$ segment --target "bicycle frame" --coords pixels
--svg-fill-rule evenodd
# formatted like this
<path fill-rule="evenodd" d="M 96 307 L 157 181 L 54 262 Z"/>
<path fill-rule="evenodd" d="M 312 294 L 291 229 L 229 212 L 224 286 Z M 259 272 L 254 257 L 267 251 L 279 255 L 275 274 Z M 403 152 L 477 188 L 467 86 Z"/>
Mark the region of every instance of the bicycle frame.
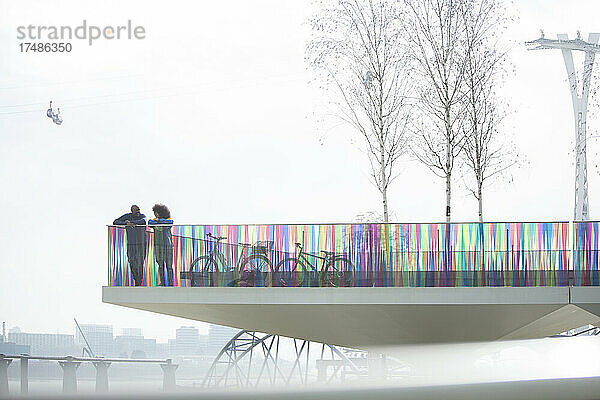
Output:
<path fill-rule="evenodd" d="M 204 254 L 195 258 L 191 263 L 189 271 L 181 273 L 181 279 L 192 279 L 191 286 L 200 286 L 197 281 L 208 277 L 210 282 L 207 286 L 215 286 L 214 282 L 228 280 L 227 285 L 254 286 L 257 281 L 262 286 L 271 286 L 273 266 L 268 256 L 272 242 L 258 242 L 254 245 L 247 243 L 238 243 L 234 246 L 242 246 L 233 265 L 227 263 L 225 255 L 218 245 L 228 238 L 214 236 L 210 233 L 206 233 L 208 239 L 204 240 L 207 244 L 204 248 Z M 249 249 L 253 249 L 252 254 Z"/>
<path fill-rule="evenodd" d="M 294 257 L 285 259 L 278 263 L 277 272 L 288 273 L 285 263 L 289 263 L 288 267 L 297 274 L 302 272 L 302 278 L 299 280 L 290 278 L 302 287 L 306 282 L 316 278 L 320 284 L 326 283 L 330 286 L 338 286 L 340 282 L 344 282 L 340 286 L 348 286 L 348 278 L 339 281 L 343 276 L 345 269 L 344 267 L 349 267 L 350 271 L 353 269 L 352 263 L 343 255 L 339 255 L 334 252 L 326 251 L 322 251 L 324 256 L 304 252 L 302 243 L 296 243 L 296 250 Z M 322 260 L 321 266 L 318 270 L 318 262 L 312 263 L 308 257 Z M 335 262 L 343 263 L 340 270 L 336 270 Z M 280 282 L 287 287 L 286 278 L 282 277 Z M 302 270 L 296 270 L 298 264 L 302 266 Z M 281 272 L 279 269 L 282 265 L 284 269 Z M 309 277 L 313 274 L 313 278 Z"/>
<path fill-rule="evenodd" d="M 295 257 L 300 261 L 305 262 L 306 266 L 315 271 L 320 272 L 324 271 L 328 260 L 331 258 L 333 258 L 331 254 L 326 255 L 324 257 L 316 254 L 308 253 L 304 252 L 302 244 L 296 243 L 296 247 L 300 249 L 300 253 Z M 311 263 L 307 256 L 308 256 L 322 260 L 321 271 L 315 268 L 315 265 Z"/>
<path fill-rule="evenodd" d="M 208 257 L 214 261 L 217 267 L 221 269 L 222 272 L 229 272 L 234 271 L 240 269 L 242 263 L 248 256 L 248 250 L 252 245 L 245 243 L 238 243 L 237 246 L 242 246 L 242 250 L 241 250 L 234 266 L 227 264 L 225 256 L 219 247 L 225 239 L 215 237 L 210 234 L 207 235 L 211 238 L 207 241 L 212 242 L 209 250 Z"/>

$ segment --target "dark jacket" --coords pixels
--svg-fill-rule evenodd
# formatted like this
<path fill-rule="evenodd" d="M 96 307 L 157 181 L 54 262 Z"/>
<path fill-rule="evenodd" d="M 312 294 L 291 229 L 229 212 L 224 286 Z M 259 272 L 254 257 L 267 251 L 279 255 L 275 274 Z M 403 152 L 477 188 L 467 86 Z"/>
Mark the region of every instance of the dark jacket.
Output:
<path fill-rule="evenodd" d="M 154 229 L 154 248 L 173 248 L 173 244 L 171 228 L 170 226 L 155 226 L 158 225 L 173 225 L 173 219 L 168 219 L 157 218 L 148 220 L 148 225 Z"/>
<path fill-rule="evenodd" d="M 127 220 L 137 226 L 126 226 L 126 230 L 127 240 L 128 245 L 136 245 L 145 244 L 147 239 L 146 236 L 146 218 L 144 214 L 135 215 L 131 213 L 127 213 L 118 218 L 114 220 L 113 225 L 127 225 Z"/>

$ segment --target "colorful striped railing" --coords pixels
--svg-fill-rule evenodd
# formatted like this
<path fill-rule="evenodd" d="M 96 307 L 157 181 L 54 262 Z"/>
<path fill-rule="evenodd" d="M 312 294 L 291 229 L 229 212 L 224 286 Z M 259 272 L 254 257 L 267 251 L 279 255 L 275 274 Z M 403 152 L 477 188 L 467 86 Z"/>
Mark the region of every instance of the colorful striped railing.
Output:
<path fill-rule="evenodd" d="M 510 223 L 366 224 L 292 224 L 270 225 L 181 225 L 172 227 L 174 286 L 310 286 L 337 285 L 330 280 L 322 279 L 322 261 L 308 256 L 314 268 L 298 277 L 284 267 L 276 268 L 282 260 L 296 255 L 296 243 L 303 243 L 305 253 L 319 254 L 321 250 L 332 251 L 349 259 L 353 266 L 352 271 L 344 271 L 344 286 L 405 287 L 440 286 L 474 287 L 485 286 L 532 286 L 599 285 L 599 222 L 521 222 Z M 132 278 L 127 257 L 127 239 L 124 227 L 108 226 L 108 269 L 110 286 L 131 286 Z M 253 252 L 239 243 L 253 244 L 259 241 L 274 242 L 266 255 L 273 266 L 269 271 L 239 271 L 238 261 Z M 209 254 L 215 244 L 207 238 L 209 234 L 228 237 L 219 248 L 224 257 L 223 265 L 219 264 L 216 271 L 188 273 L 195 258 Z M 155 261 L 152 228 L 146 228 L 148 240 L 145 246 L 144 286 L 156 286 L 158 282 L 158 266 Z"/>

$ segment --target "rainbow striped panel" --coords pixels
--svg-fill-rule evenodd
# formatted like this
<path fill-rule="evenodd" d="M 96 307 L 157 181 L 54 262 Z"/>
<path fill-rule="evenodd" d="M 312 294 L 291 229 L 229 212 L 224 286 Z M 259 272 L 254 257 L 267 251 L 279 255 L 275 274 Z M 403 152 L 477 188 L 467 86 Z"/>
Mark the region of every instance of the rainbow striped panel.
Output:
<path fill-rule="evenodd" d="M 446 286 L 467 287 L 500 286 L 560 286 L 569 284 L 569 272 L 575 265 L 576 271 L 589 271 L 576 274 L 576 284 L 598 285 L 598 223 L 573 223 L 573 230 L 569 229 L 570 222 L 505 222 L 498 223 L 370 224 L 291 224 L 269 225 L 183 225 L 172 227 L 174 245 L 173 254 L 174 286 L 190 286 L 190 279 L 180 279 L 180 272 L 189 271 L 194 259 L 211 254 L 223 254 L 215 258 L 218 271 L 231 274 L 239 271 L 245 258 L 254 251 L 257 242 L 272 242 L 267 255 L 274 273 L 285 272 L 285 263 L 278 267 L 283 260 L 298 256 L 296 243 L 303 245 L 308 269 L 318 274 L 328 268 L 321 259 L 322 251 L 332 252 L 350 261 L 352 265 L 352 286 L 403 287 Z M 108 226 L 108 242 L 109 286 L 130 286 L 132 281 L 127 261 L 124 227 Z M 144 278 L 146 287 L 158 285 L 158 267 L 154 261 L 152 230 L 148 228 L 149 236 Z M 206 234 L 228 238 L 217 246 Z M 572 249 L 575 254 L 575 263 L 571 263 Z M 221 282 L 213 285 L 220 286 L 227 282 Z"/>
<path fill-rule="evenodd" d="M 600 268 L 599 264 L 599 222 L 589 222 L 573 222 L 573 229 L 574 278 L 574 285 L 587 286 L 599 286 L 599 272 Z"/>

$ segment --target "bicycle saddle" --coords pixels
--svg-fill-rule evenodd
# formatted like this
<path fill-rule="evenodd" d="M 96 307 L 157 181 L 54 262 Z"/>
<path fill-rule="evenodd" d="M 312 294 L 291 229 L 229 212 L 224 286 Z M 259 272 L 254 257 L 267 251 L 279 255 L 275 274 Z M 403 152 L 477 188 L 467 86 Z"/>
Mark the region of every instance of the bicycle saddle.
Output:
<path fill-rule="evenodd" d="M 321 250 L 320 252 L 330 256 L 335 254 L 335 252 L 328 251 L 324 250 Z"/>

